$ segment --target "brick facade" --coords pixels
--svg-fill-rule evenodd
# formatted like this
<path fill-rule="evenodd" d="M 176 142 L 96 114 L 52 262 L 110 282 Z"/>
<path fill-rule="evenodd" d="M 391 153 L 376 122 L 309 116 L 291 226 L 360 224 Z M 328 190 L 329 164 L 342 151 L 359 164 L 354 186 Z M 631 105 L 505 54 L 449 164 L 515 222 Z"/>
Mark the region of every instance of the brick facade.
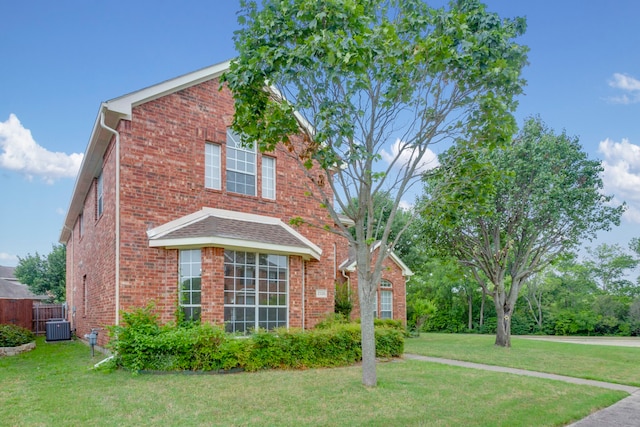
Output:
<path fill-rule="evenodd" d="M 144 306 L 153 301 L 163 322 L 174 320 L 178 307 L 179 249 L 150 247 L 146 231 L 207 207 L 279 218 L 285 223 L 295 217 L 309 219 L 326 217 L 326 211 L 308 195 L 307 179 L 288 151 L 281 149 L 265 154 L 276 159 L 276 199 L 271 200 L 260 197 L 262 155 L 258 153 L 256 162 L 257 196 L 248 196 L 226 191 L 224 184 L 226 132 L 232 121 L 233 101 L 228 90 L 220 90 L 215 77 L 132 106 L 130 117 L 118 119 L 116 128 L 119 134 L 119 159 L 116 158 L 116 137 L 112 135 L 100 160 L 104 192 L 104 212 L 97 214 L 97 179 L 83 195 L 74 194 L 74 199 L 84 195 L 84 201 L 74 224 L 60 240 L 67 245 L 67 300 L 71 309 L 72 326 L 80 338 L 92 328 L 113 325 L 118 321 L 117 312 Z M 289 256 L 288 323 L 290 327 L 312 327 L 333 310 L 335 283 L 342 275 L 336 268 L 347 256 L 346 241 L 334 234 L 318 228 L 303 225 L 295 230 L 322 249 L 321 259 L 306 260 L 297 255 Z M 223 277 L 224 249 L 219 247 L 202 247 L 202 321 L 220 323 L 224 322 Z M 205 146 L 207 142 L 219 144 L 221 148 L 222 191 L 205 188 Z M 394 264 L 385 274 L 393 284 L 394 300 L 394 317 L 405 319 L 404 281 L 400 269 Z M 118 236 L 116 224 L 116 169 L 119 165 L 120 177 L 119 196 L 120 224 Z M 108 336 L 105 331 L 99 334 L 99 343 L 104 344 Z M 119 241 L 119 260 L 116 259 L 116 245 Z M 73 213 L 70 208 L 67 223 Z"/>

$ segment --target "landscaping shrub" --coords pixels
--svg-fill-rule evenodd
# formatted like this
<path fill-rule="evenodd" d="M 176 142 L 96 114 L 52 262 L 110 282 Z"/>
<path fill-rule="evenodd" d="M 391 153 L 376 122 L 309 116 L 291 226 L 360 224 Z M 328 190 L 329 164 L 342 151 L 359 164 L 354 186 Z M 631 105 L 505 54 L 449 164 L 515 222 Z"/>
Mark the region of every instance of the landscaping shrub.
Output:
<path fill-rule="evenodd" d="M 10 324 L 0 324 L 0 347 L 15 347 L 35 341 L 35 334 L 31 331 L 25 328 L 16 325 Z"/>
<path fill-rule="evenodd" d="M 307 330 L 282 328 L 269 332 L 260 330 L 247 337 L 239 337 L 226 334 L 222 325 L 197 324 L 159 325 L 150 307 L 123 315 L 123 325 L 109 328 L 112 337 L 111 346 L 115 353 L 117 365 L 136 372 L 145 370 L 160 371 L 211 371 L 237 369 L 252 371 L 267 369 L 301 369 L 323 367 L 345 366 L 361 361 L 360 326 L 356 323 L 337 323 L 322 329 Z M 377 357 L 396 357 L 402 355 L 404 348 L 404 331 L 394 323 L 393 327 L 385 326 L 375 327 Z"/>

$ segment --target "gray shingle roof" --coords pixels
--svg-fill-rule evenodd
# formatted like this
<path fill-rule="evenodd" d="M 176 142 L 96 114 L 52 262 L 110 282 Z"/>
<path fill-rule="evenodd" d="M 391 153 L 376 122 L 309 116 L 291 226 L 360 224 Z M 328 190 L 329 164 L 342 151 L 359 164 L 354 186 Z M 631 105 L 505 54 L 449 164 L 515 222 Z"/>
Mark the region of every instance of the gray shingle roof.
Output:
<path fill-rule="evenodd" d="M 182 248 L 204 247 L 209 246 L 231 248 L 238 250 L 253 250 L 274 253 L 301 255 L 307 259 L 311 258 L 320 259 L 322 249 L 278 218 L 255 214 L 205 207 L 201 210 L 174 220 L 147 231 L 150 246 L 155 247 Z"/>
<path fill-rule="evenodd" d="M 163 236 L 164 239 L 175 239 L 209 237 L 213 236 L 241 240 L 254 241 L 277 245 L 300 247 L 306 247 L 305 243 L 300 240 L 291 234 L 282 227 L 274 224 L 264 224 L 236 219 L 222 218 L 210 216 L 196 222 L 185 226 Z"/>
<path fill-rule="evenodd" d="M 31 292 L 26 285 L 21 284 L 15 281 L 0 278 L 0 299 L 35 299 L 40 300 L 49 298 L 48 296 L 36 295 Z"/>

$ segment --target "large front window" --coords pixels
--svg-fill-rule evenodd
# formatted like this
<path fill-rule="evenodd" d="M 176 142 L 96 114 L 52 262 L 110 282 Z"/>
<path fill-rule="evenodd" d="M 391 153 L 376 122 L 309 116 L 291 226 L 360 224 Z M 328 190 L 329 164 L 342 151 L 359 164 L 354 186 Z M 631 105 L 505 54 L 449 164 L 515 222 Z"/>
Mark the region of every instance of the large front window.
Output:
<path fill-rule="evenodd" d="M 230 130 L 227 130 L 226 165 L 226 181 L 227 191 L 254 196 L 256 195 L 256 157 L 255 148 L 248 148 L 243 146 L 241 142 L 240 136 Z"/>
<path fill-rule="evenodd" d="M 224 317 L 227 332 L 236 332 L 245 333 L 258 328 L 271 329 L 287 325 L 288 275 L 288 257 L 280 255 L 225 250 L 224 277 Z"/>
<path fill-rule="evenodd" d="M 191 320 L 196 321 L 200 319 L 201 309 L 201 249 L 196 249 L 192 250 L 180 250 L 180 292 L 179 299 L 180 305 L 183 311 L 185 320 Z"/>

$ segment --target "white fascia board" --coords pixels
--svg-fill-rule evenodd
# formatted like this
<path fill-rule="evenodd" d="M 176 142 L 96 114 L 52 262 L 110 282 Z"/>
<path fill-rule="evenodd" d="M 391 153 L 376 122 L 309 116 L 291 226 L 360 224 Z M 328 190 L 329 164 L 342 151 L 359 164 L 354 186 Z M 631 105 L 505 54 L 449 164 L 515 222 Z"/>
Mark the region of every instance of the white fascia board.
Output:
<path fill-rule="evenodd" d="M 187 215 L 161 225 L 157 227 L 151 229 L 146 231 L 148 239 L 157 239 L 173 231 L 181 228 L 185 226 L 198 221 L 208 216 L 203 210 L 201 210 Z"/>
<path fill-rule="evenodd" d="M 197 238 L 165 239 L 150 240 L 149 247 L 163 247 L 169 249 L 177 249 L 198 248 L 206 246 L 221 247 L 226 249 L 239 250 L 261 251 L 269 253 L 288 255 L 300 255 L 306 260 L 313 258 L 319 261 L 321 254 L 309 248 L 270 244 L 268 243 L 217 237 L 201 237 Z"/>
<path fill-rule="evenodd" d="M 164 235 L 193 223 L 197 222 L 209 216 L 262 224 L 278 225 L 294 236 L 308 247 L 308 254 L 314 258 L 319 259 L 322 253 L 322 249 L 288 225 L 277 218 L 242 212 L 232 211 L 215 208 L 203 207 L 201 210 L 169 222 L 147 231 L 147 236 L 150 240 L 150 246 L 173 246 L 170 242 L 176 242 L 184 240 L 194 241 L 205 240 L 209 241 L 214 240 L 219 241 L 224 239 L 214 237 L 179 239 L 161 239 Z M 257 242 L 252 242 L 250 246 L 254 248 L 258 245 L 265 245 L 265 248 L 269 247 L 274 248 L 291 248 L 288 246 L 283 246 Z M 232 244 L 240 240 L 235 239 L 226 239 Z M 300 253 L 300 247 L 295 250 Z M 162 244 L 157 244 L 157 242 L 166 242 Z"/>
<path fill-rule="evenodd" d="M 109 109 L 130 118 L 132 113 L 132 108 L 139 105 L 178 91 L 218 77 L 228 70 L 231 62 L 230 60 L 213 65 L 163 82 L 113 99 L 105 103 Z"/>
<path fill-rule="evenodd" d="M 414 275 L 411 269 L 397 256 L 394 251 L 390 251 L 389 256 L 391 259 L 393 261 L 401 268 L 403 276 L 408 277 Z M 349 272 L 354 272 L 357 267 L 356 261 L 351 262 L 350 264 L 346 264 L 347 260 L 339 266 L 339 269 Z M 380 242 L 378 241 L 372 246 L 371 251 L 372 253 L 380 247 Z"/>
<path fill-rule="evenodd" d="M 109 127 L 116 128 L 117 124 L 121 117 L 108 110 L 106 104 L 102 103 L 100 107 L 92 129 L 91 135 L 77 175 L 67 213 L 58 242 L 66 244 L 69 239 L 76 220 L 83 208 L 86 197 L 89 191 L 94 178 L 98 176 L 101 168 L 104 154 L 113 135 L 112 133 L 104 129 L 100 124 L 100 120 L 103 113 L 105 114 L 105 122 Z"/>

